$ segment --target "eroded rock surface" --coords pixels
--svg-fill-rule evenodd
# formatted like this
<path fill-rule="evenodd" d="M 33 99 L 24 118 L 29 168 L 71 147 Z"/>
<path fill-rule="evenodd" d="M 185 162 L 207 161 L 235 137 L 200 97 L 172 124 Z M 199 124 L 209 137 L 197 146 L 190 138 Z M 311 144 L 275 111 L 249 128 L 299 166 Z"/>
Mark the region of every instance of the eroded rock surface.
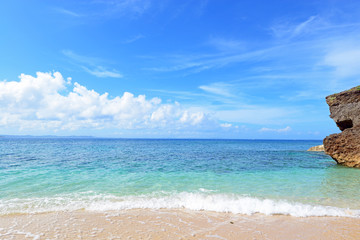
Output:
<path fill-rule="evenodd" d="M 315 146 L 308 149 L 307 151 L 313 151 L 317 152 L 324 151 L 324 145 L 317 145 L 319 146 Z"/>
<path fill-rule="evenodd" d="M 333 134 L 326 137 L 323 142 L 324 143 L 325 153 L 329 155 L 339 164 L 351 167 L 360 167 L 360 86 L 358 86 L 349 90 L 326 97 L 326 101 L 330 109 L 330 116 L 342 132 L 337 134 Z"/>

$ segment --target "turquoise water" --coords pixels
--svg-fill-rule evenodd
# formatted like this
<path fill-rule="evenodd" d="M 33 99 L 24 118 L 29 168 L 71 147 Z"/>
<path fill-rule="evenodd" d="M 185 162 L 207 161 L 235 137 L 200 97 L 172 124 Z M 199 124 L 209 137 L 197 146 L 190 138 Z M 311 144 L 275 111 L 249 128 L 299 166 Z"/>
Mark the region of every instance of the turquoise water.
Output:
<path fill-rule="evenodd" d="M 91 211 L 101 211 L 136 208 L 181 208 L 250 214 L 254 213 L 275 214 L 286 214 L 296 216 L 360 216 L 360 170 L 337 166 L 331 158 L 322 153 L 306 152 L 309 147 L 321 144 L 321 141 L 239 140 L 157 140 L 50 138 L 10 138 L 0 138 L 0 214 L 72 210 L 83 209 Z"/>

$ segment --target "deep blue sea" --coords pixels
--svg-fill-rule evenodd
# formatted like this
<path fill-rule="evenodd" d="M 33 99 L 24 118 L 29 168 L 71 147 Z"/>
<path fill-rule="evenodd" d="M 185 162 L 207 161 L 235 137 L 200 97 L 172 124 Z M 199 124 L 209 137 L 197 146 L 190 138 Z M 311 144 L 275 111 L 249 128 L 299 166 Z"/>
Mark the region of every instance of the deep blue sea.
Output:
<path fill-rule="evenodd" d="M 270 214 L 280 214 L 305 217 L 310 216 L 343 216 L 360 217 L 360 169 L 352 169 L 335 165 L 335 161 L 323 153 L 307 152 L 308 148 L 323 143 L 319 141 L 257 140 L 183 140 L 72 138 L 23 138 L 1 137 L 0 142 L 0 214 L 27 213 L 80 210 L 91 211 L 112 211 L 136 208 L 180 208 L 249 214 L 257 213 Z"/>

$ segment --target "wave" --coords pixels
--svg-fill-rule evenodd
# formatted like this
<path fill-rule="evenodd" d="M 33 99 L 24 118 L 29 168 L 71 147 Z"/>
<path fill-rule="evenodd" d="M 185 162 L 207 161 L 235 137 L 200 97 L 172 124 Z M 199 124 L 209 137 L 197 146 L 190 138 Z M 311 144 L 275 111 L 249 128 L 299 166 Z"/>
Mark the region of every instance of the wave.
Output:
<path fill-rule="evenodd" d="M 194 193 L 189 192 L 173 193 L 168 193 L 160 192 L 147 195 L 133 196 L 118 196 L 107 194 L 98 194 L 91 192 L 72 194 L 66 194 L 50 197 L 17 199 L 0 199 L 0 215 L 16 213 L 35 213 L 61 211 L 73 211 L 77 210 L 98 211 L 102 212 L 111 211 L 133 209 L 179 209 L 183 208 L 191 210 L 201 210 L 251 215 L 257 213 L 268 215 L 288 215 L 298 217 L 323 216 L 330 216 L 351 217 L 360 218 L 360 210 L 347 209 L 329 206 L 315 205 L 296 203 L 283 200 L 262 199 L 251 197 L 232 194 L 228 194 L 208 193 L 212 191 L 202 191 Z"/>

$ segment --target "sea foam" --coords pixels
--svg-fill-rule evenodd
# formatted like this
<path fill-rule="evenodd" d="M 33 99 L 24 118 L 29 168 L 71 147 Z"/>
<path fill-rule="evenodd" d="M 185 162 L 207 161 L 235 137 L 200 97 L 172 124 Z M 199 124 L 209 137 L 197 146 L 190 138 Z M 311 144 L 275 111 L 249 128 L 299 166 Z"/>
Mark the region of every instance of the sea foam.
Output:
<path fill-rule="evenodd" d="M 339 208 L 331 206 L 313 205 L 280 200 L 262 199 L 251 197 L 232 194 L 207 193 L 201 192 L 197 192 L 165 193 L 163 192 L 137 196 L 117 196 L 108 194 L 84 193 L 61 195 L 55 197 L 0 200 L 0 215 L 15 213 L 33 213 L 59 211 L 71 211 L 83 209 L 89 211 L 98 211 L 102 212 L 111 211 L 133 209 L 178 209 L 201 210 L 251 215 L 257 213 L 268 215 L 288 215 L 298 217 L 323 216 L 360 217 L 360 210 Z"/>

